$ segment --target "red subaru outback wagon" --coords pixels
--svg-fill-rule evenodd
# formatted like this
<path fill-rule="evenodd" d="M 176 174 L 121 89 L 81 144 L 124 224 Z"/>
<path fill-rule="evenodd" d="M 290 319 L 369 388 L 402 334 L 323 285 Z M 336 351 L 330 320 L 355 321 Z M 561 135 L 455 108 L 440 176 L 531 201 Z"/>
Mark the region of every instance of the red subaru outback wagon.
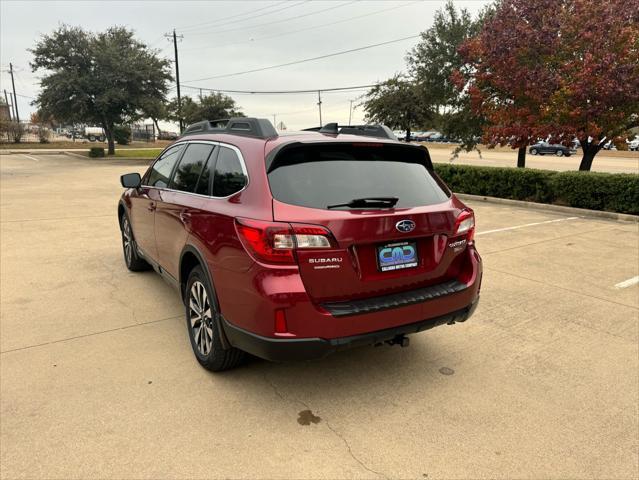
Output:
<path fill-rule="evenodd" d="M 320 129 L 279 135 L 267 119 L 234 118 L 226 120 L 201 122 L 189 126 L 181 138 L 165 149 L 142 177 L 136 173 L 122 175 L 121 182 L 126 189 L 117 207 L 127 268 L 134 271 L 152 267 L 178 288 L 185 306 L 186 322 L 193 351 L 200 364 L 214 372 L 237 366 L 245 352 L 270 360 L 317 358 L 348 347 L 383 343 L 408 345 L 407 335 L 439 325 L 466 321 L 478 303 L 482 271 L 481 260 L 473 241 L 474 215 L 435 175 L 427 148 L 398 142 L 386 126 L 326 126 Z"/>

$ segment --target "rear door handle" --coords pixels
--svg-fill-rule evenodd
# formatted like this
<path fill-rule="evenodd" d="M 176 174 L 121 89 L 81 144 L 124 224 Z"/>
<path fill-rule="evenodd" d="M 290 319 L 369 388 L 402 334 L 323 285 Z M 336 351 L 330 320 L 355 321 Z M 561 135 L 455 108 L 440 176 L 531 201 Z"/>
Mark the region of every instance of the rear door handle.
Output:
<path fill-rule="evenodd" d="M 147 208 L 148 211 L 153 212 L 156 210 L 156 206 L 155 202 L 150 202 Z"/>

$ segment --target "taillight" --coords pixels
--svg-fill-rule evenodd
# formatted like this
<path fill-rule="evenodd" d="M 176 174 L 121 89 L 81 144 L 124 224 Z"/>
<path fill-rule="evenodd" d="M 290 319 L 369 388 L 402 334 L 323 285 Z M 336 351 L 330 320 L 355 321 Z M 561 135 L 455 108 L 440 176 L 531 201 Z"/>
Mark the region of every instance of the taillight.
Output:
<path fill-rule="evenodd" d="M 310 225 L 263 221 L 243 218 L 237 218 L 235 224 L 238 235 L 247 252 L 259 261 L 276 264 L 296 264 L 295 249 L 313 249 L 330 248 L 334 246 L 331 233 L 323 227 Z"/>
<path fill-rule="evenodd" d="M 455 226 L 455 235 L 466 235 L 467 241 L 468 243 L 472 242 L 474 237 L 475 225 L 474 214 L 472 210 L 463 210 L 457 218 Z"/>

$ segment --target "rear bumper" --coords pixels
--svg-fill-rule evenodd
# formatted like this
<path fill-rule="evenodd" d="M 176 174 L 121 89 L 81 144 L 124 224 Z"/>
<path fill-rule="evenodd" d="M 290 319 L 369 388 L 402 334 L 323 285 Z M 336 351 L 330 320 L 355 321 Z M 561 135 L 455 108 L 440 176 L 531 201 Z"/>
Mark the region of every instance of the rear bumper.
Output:
<path fill-rule="evenodd" d="M 394 338 L 399 335 L 403 335 L 417 333 L 440 325 L 466 321 L 473 313 L 480 299 L 476 297 L 472 303 L 465 307 L 450 313 L 418 322 L 362 334 L 332 339 L 312 338 L 284 339 L 259 336 L 231 324 L 222 318 L 221 324 L 228 342 L 233 346 L 261 358 L 272 361 L 311 360 L 324 357 L 334 352 L 360 346 L 374 345 Z"/>

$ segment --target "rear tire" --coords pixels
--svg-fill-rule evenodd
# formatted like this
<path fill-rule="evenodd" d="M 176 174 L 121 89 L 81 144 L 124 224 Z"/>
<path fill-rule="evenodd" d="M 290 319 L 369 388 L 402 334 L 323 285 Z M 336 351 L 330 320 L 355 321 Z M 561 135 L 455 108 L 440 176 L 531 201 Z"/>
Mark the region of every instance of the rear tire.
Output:
<path fill-rule="evenodd" d="M 244 352 L 233 347 L 227 349 L 223 348 L 220 335 L 220 316 L 212 289 L 206 275 L 199 265 L 191 270 L 188 279 L 185 292 L 185 305 L 186 323 L 190 341 L 195 357 L 202 366 L 208 370 L 217 372 L 233 368 L 240 364 L 244 357 Z"/>
<path fill-rule="evenodd" d="M 564 154 L 563 150 L 557 150 L 556 152 L 556 156 L 561 157 L 564 155 Z"/>
<path fill-rule="evenodd" d="M 134 238 L 130 221 L 127 214 L 123 213 L 120 219 L 123 251 L 125 263 L 127 267 L 130 271 L 142 271 L 150 269 L 150 265 L 142 258 L 138 254 L 137 249 L 137 245 Z"/>
<path fill-rule="evenodd" d="M 534 148 L 530 150 L 530 152 L 532 155 L 536 155 L 538 154 L 538 150 Z"/>

